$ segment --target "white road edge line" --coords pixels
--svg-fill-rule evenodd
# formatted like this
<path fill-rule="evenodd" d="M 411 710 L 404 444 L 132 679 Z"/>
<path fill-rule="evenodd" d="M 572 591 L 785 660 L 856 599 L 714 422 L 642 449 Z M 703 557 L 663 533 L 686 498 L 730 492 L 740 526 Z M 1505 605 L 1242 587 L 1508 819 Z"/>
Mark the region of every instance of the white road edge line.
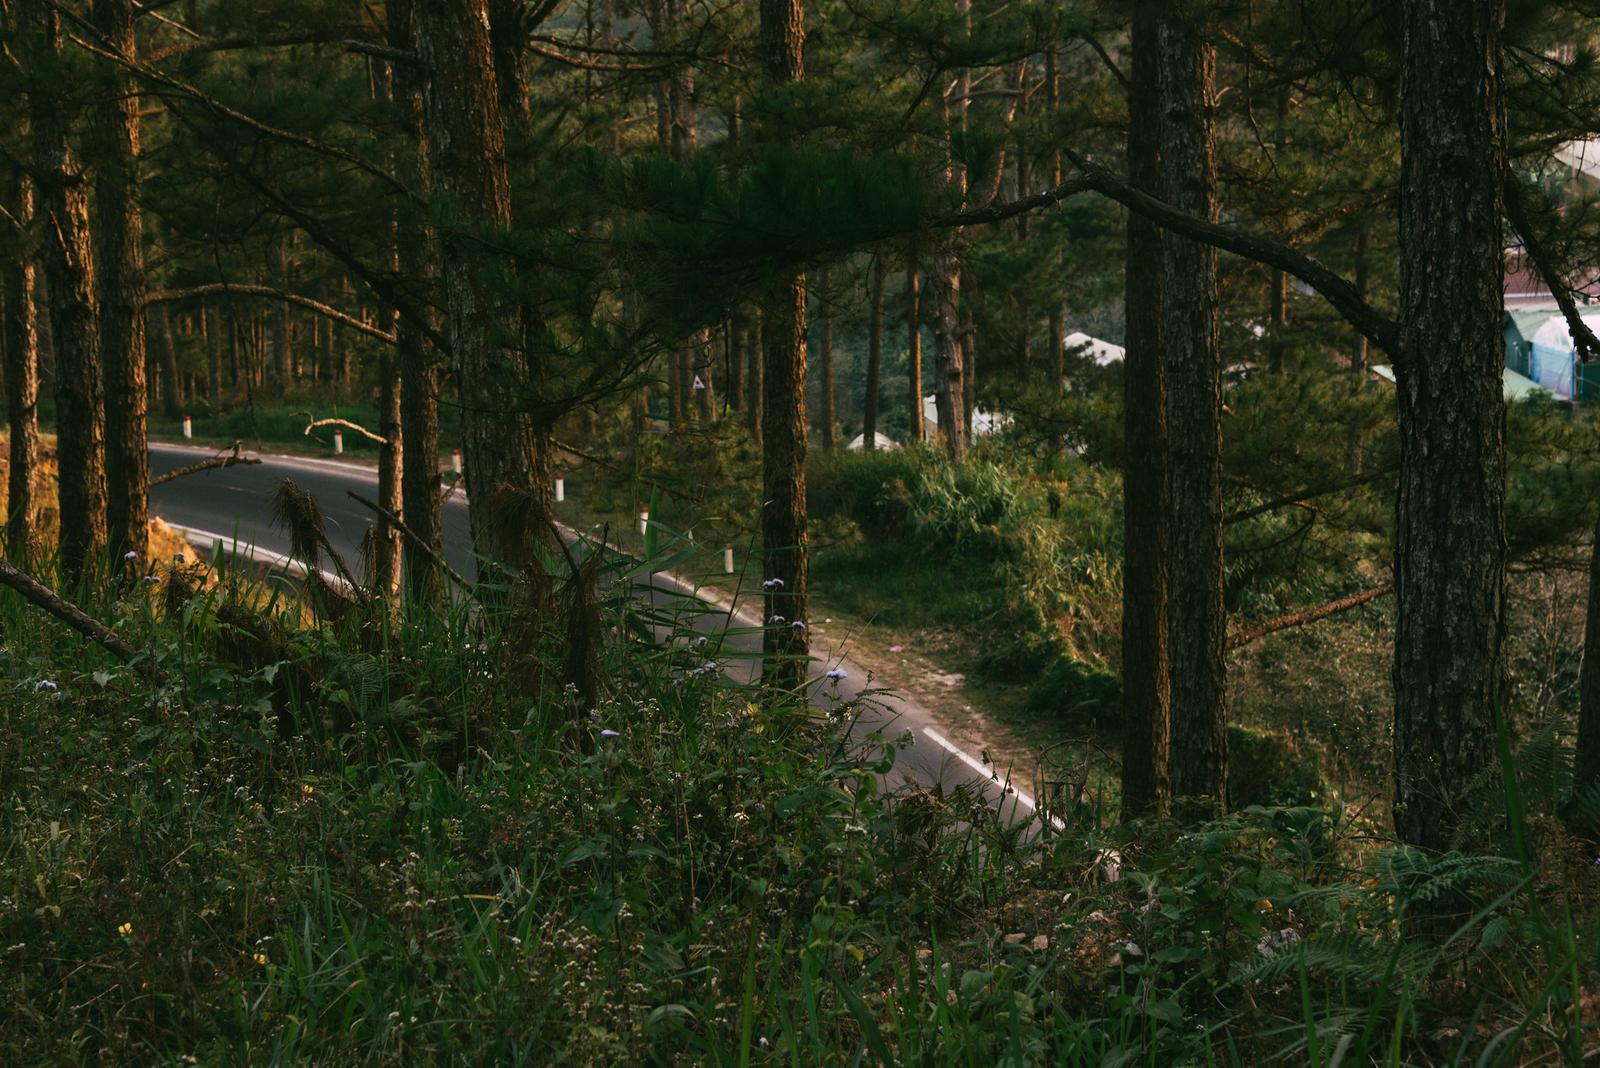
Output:
<path fill-rule="evenodd" d="M 307 570 L 303 564 L 288 556 L 257 546 L 252 543 L 241 544 L 236 537 L 175 523 L 162 519 L 166 526 L 177 532 L 198 549 L 203 547 L 208 550 L 219 544 L 232 547 L 228 550 L 231 555 L 242 556 L 252 561 L 268 563 L 294 573 L 305 574 Z M 319 573 L 325 582 L 335 586 L 344 586 L 344 580 L 334 572 L 319 568 Z"/>
<path fill-rule="evenodd" d="M 1038 807 L 1034 799 L 1019 787 L 1009 782 L 1002 783 L 998 770 L 984 764 L 949 741 L 944 735 L 932 728 L 924 727 L 922 732 L 937 744 L 981 776 L 1014 795 L 1015 803 L 1019 803 L 1037 814 Z M 1064 823 L 1058 817 L 1049 816 L 1051 823 L 1058 829 L 1064 829 Z"/>

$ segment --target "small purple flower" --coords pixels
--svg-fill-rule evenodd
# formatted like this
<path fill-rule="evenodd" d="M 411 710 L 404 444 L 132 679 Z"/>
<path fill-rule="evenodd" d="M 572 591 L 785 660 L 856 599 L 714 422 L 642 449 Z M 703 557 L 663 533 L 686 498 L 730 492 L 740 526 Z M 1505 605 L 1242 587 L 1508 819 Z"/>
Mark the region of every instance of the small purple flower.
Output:
<path fill-rule="evenodd" d="M 692 648 L 697 650 L 703 648 L 708 642 L 708 638 L 702 635 L 696 638 L 690 643 Z"/>
<path fill-rule="evenodd" d="M 778 589 L 782 589 L 785 585 L 784 581 L 780 578 L 770 578 L 762 582 L 762 588 L 769 591 Z"/>
<path fill-rule="evenodd" d="M 835 668 L 825 673 L 825 678 L 836 681 L 845 679 L 849 676 L 843 668 Z"/>
<path fill-rule="evenodd" d="M 150 585 L 158 584 L 160 580 L 159 576 L 153 575 L 145 575 L 142 580 L 145 584 Z"/>
<path fill-rule="evenodd" d="M 803 630 L 807 629 L 807 625 L 802 620 L 795 620 L 790 624 L 793 629 L 799 630 Z"/>
<path fill-rule="evenodd" d="M 768 619 L 768 625 L 774 626 L 781 625 L 786 622 L 785 617 L 775 614 Z"/>
<path fill-rule="evenodd" d="M 38 692 L 57 692 L 59 688 L 55 682 L 45 679 L 41 679 L 35 685 L 34 689 Z"/>
<path fill-rule="evenodd" d="M 138 556 L 137 552 L 131 550 L 124 553 L 122 558 L 124 562 L 131 562 L 137 560 Z"/>
<path fill-rule="evenodd" d="M 619 732 L 615 730 L 607 728 L 600 731 L 600 738 L 615 738 L 620 736 Z"/>
<path fill-rule="evenodd" d="M 718 670 L 718 665 L 713 661 L 708 661 L 700 667 L 690 671 L 691 675 L 701 676 L 713 674 Z"/>

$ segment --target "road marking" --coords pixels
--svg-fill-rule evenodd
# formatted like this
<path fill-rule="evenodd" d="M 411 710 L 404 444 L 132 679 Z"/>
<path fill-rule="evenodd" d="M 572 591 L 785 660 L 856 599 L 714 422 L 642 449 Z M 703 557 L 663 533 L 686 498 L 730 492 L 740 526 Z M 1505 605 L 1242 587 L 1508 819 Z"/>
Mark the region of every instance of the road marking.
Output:
<path fill-rule="evenodd" d="M 241 547 L 237 537 L 220 534 L 210 531 L 163 520 L 166 525 L 179 533 L 198 549 L 203 544 L 207 550 L 219 544 L 232 546 L 230 553 L 257 562 L 265 562 L 282 568 L 287 571 L 303 574 L 308 570 L 301 562 L 289 556 L 249 543 Z M 342 577 L 326 569 L 318 568 L 319 573 L 325 582 L 335 586 L 344 586 Z"/>
<path fill-rule="evenodd" d="M 934 728 L 924 727 L 922 732 L 933 741 L 982 776 L 1014 795 L 1015 802 L 1023 805 L 1037 814 L 1038 808 L 1034 799 L 1019 787 L 1009 783 L 1002 783 L 998 771 L 975 758 L 955 745 Z M 1050 816 L 1051 823 L 1058 829 L 1064 829 L 1064 824 L 1058 817 Z"/>

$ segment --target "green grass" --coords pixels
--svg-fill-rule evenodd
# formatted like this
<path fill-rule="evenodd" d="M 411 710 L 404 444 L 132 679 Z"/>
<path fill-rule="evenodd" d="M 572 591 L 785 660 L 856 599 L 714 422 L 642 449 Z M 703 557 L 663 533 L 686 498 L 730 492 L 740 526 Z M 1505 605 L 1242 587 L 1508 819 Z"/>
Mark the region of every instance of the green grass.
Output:
<path fill-rule="evenodd" d="M 160 685 L 105 657 L 5 592 L 0 605 L 0 1061 L 16 1065 L 79 1063 L 326 1064 L 372 1063 L 1237 1064 L 1311 1059 L 1403 1063 L 1495 1063 L 1496 1056 L 1573 1058 L 1595 1041 L 1579 1028 L 1578 996 L 1593 988 L 1600 941 L 1591 904 L 1553 912 L 1565 889 L 1562 846 L 1511 797 L 1525 848 L 1511 856 L 1432 860 L 1372 845 L 1369 827 L 1334 809 L 1251 810 L 1202 828 L 1108 826 L 1093 810 L 1064 810 L 1070 833 L 1025 839 L 961 797 L 882 797 L 874 785 L 887 753 L 841 747 L 835 720 L 687 671 L 707 653 L 613 637 L 600 652 L 605 695 L 594 717 L 582 714 L 564 680 L 565 628 L 491 607 L 311 622 L 291 589 L 279 588 L 281 659 L 244 667 L 241 633 L 218 624 L 219 588 L 169 619 L 156 586 L 89 603 L 165 671 Z M 1403 936 L 1409 910 L 1448 891 L 1478 909 L 1447 952 Z M 621 601 L 604 609 L 618 636 L 636 632 Z"/>

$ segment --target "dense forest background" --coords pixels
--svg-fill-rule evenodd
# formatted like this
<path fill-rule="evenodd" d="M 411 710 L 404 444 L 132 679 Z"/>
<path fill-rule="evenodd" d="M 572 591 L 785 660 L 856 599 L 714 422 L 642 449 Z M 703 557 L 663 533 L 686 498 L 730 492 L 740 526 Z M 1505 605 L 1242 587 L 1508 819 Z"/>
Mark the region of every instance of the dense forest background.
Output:
<path fill-rule="evenodd" d="M 1346 2 L 485 0 L 0 0 L 0 343 L 7 408 L 0 608 L 0 910 L 7 1061 L 928 1062 L 1583 1063 L 1596 1047 L 1600 809 L 1600 425 L 1580 402 L 1507 395 L 1508 291 L 1526 283 L 1584 361 L 1600 352 L 1588 306 L 1600 258 L 1597 12 L 1584 0 Z M 354 533 L 293 480 L 243 502 L 287 532 L 296 580 L 190 544 L 161 520 L 163 487 L 259 462 L 255 449 L 373 465 L 377 489 Z M 832 665 L 844 654 L 926 704 L 1030 812 L 902 774 L 912 731 L 852 729 L 875 695 Z M 152 475 L 152 442 L 214 445 L 216 455 Z M 631 592 L 665 572 L 716 589 L 666 604 Z M 705 604 L 737 591 L 755 625 L 710 627 Z"/>

